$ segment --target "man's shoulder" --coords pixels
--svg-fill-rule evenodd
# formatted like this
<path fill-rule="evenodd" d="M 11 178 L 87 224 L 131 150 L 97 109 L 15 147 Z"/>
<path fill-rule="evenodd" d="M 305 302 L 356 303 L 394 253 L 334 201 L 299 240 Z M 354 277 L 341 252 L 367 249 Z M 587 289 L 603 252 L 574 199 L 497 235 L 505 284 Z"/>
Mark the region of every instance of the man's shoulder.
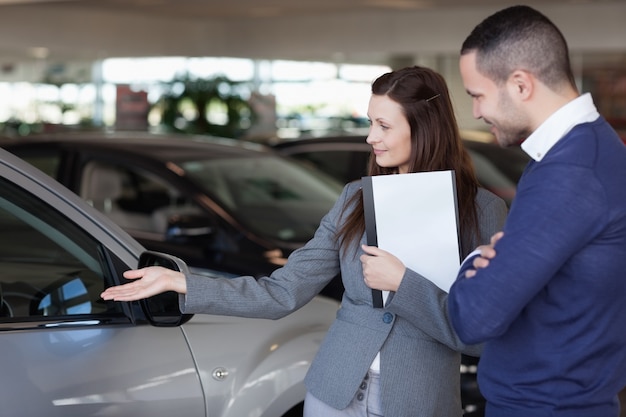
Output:
<path fill-rule="evenodd" d="M 595 121 L 577 125 L 555 145 L 546 156 L 545 161 L 558 162 L 565 162 L 582 166 L 593 167 L 599 162 L 597 158 L 623 158 L 626 162 L 626 148 L 614 129 L 601 117 Z"/>

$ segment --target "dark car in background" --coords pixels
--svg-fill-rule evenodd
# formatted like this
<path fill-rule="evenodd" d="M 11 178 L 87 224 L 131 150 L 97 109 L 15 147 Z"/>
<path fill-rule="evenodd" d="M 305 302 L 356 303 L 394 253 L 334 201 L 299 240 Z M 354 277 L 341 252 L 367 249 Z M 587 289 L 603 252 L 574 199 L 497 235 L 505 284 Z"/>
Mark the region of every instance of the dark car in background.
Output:
<path fill-rule="evenodd" d="M 336 136 L 332 137 L 308 138 L 282 141 L 274 145 L 274 149 L 283 154 L 311 164 L 329 174 L 344 183 L 360 178 L 367 174 L 367 166 L 371 152 L 371 145 L 366 143 L 366 136 Z M 526 153 L 518 147 L 508 148 L 502 148 L 498 144 L 469 139 L 470 134 L 466 133 L 463 142 L 473 161 L 479 182 L 485 187 L 502 198 L 510 205 L 515 193 L 517 183 L 524 168 L 530 159 Z"/>
<path fill-rule="evenodd" d="M 327 175 L 282 156 L 265 146 L 236 140 L 217 138 L 163 135 L 133 132 L 121 133 L 85 133 L 73 132 L 17 139 L 3 143 L 3 147 L 39 168 L 73 191 L 113 220 L 148 249 L 175 255 L 191 265 L 234 275 L 266 275 L 285 263 L 288 255 L 312 237 L 322 217 L 338 198 L 342 185 Z M 341 281 L 338 277 L 321 293 L 340 300 L 343 291 Z"/>

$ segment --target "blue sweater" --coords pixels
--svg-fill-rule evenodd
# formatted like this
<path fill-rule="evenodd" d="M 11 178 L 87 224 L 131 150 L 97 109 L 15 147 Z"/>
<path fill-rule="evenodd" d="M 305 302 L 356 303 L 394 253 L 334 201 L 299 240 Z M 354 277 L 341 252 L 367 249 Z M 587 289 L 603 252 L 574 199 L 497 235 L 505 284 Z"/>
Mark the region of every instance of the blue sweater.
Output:
<path fill-rule="evenodd" d="M 540 162 L 531 161 L 524 172 L 504 228 L 504 236 L 496 245 L 496 256 L 487 268 L 478 271 L 474 278 L 466 279 L 461 271 L 449 294 L 449 310 L 454 328 L 464 343 L 486 342 L 479 366 L 479 386 L 487 401 L 487 416 L 528 417 L 616 417 L 619 413 L 617 394 L 626 384 L 626 147 L 602 117 L 594 122 L 578 125 L 556 144 Z"/>

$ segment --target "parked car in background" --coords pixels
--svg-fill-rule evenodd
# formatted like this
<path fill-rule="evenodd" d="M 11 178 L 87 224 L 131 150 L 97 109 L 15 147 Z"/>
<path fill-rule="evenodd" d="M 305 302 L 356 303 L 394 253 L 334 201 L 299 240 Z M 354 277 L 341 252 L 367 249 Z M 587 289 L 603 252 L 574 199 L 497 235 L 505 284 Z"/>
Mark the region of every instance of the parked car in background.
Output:
<path fill-rule="evenodd" d="M 0 352 L 0 415 L 4 417 L 39 416 L 79 417 L 94 416 L 208 416 L 302 416 L 302 405 L 305 394 L 303 379 L 324 335 L 335 317 L 338 302 L 319 296 L 298 311 L 280 320 L 247 319 L 206 315 L 181 315 L 176 293 L 166 293 L 138 302 L 115 302 L 102 300 L 99 295 L 106 287 L 121 284 L 123 271 L 145 264 L 158 264 L 185 271 L 187 265 L 179 259 L 149 252 L 114 223 L 54 180 L 24 161 L 0 148 Z M 203 271 L 209 280 L 216 276 Z"/>
<path fill-rule="evenodd" d="M 366 136 L 334 136 L 332 137 L 308 138 L 282 141 L 273 146 L 281 154 L 305 161 L 333 176 L 341 182 L 346 183 L 359 178 L 367 174 L 367 167 L 372 147 L 366 143 Z M 496 144 L 473 140 L 465 138 L 463 142 L 473 161 L 479 182 L 485 187 L 504 199 L 509 206 L 515 194 L 516 185 L 523 170 L 529 160 L 529 156 L 518 147 L 510 148 L 503 148 Z M 470 136 L 468 132 L 464 132 L 466 137 Z"/>
<path fill-rule="evenodd" d="M 332 207 L 344 186 L 329 176 L 279 155 L 268 147 L 237 140 L 179 135 L 159 135 L 135 132 L 119 133 L 78 133 L 74 132 L 16 139 L 1 146 L 34 165 L 54 178 L 112 219 L 146 248 L 175 255 L 191 265 L 234 275 L 265 276 L 285 263 L 288 255 L 312 237 L 322 217 Z M 338 277 L 321 293 L 339 300 L 344 290 Z"/>

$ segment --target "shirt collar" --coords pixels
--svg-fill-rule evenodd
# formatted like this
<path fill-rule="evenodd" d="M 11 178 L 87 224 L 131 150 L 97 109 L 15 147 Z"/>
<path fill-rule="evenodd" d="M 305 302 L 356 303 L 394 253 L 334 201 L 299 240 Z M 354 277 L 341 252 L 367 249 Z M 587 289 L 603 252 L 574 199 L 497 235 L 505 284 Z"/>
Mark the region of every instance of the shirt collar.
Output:
<path fill-rule="evenodd" d="M 521 144 L 522 149 L 531 157 L 536 161 L 540 161 L 554 145 L 572 129 L 577 125 L 594 121 L 600 116 L 594 104 L 590 93 L 585 93 L 560 108 L 547 119 Z"/>

